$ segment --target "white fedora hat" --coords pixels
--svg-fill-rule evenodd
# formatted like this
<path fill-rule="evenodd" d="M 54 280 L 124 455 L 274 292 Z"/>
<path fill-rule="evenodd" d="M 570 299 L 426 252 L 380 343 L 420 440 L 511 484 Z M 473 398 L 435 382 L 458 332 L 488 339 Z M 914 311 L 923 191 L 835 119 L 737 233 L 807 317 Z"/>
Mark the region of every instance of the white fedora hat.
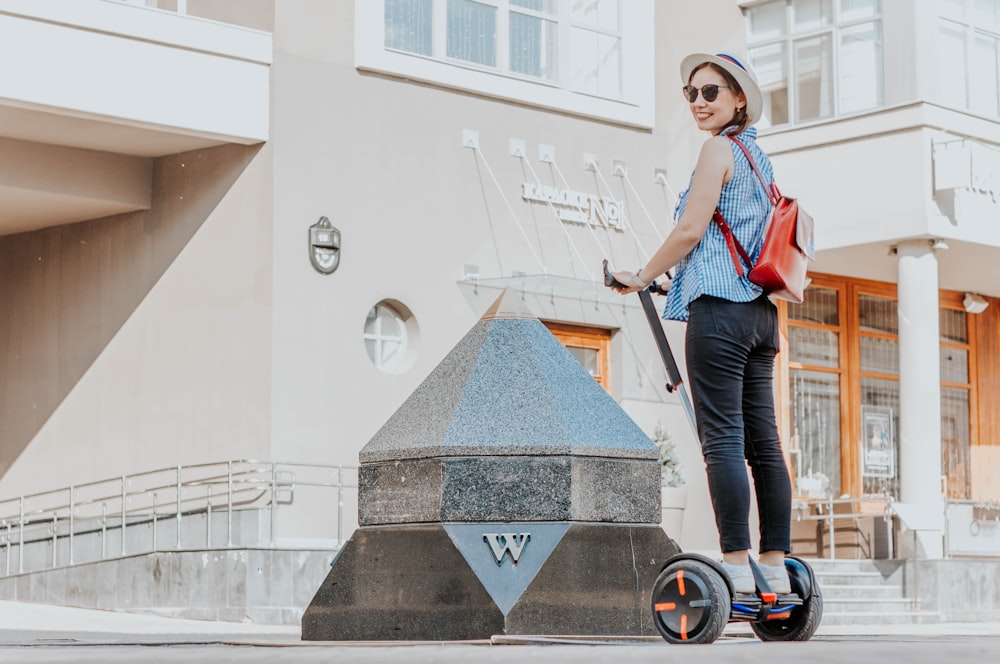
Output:
<path fill-rule="evenodd" d="M 747 112 L 751 124 L 755 123 L 761 119 L 763 103 L 762 95 L 753 72 L 732 54 L 720 53 L 715 55 L 703 53 L 695 53 L 683 58 L 680 67 L 682 82 L 687 85 L 693 70 L 703 63 L 712 63 L 728 72 L 738 83 L 747 100 Z"/>

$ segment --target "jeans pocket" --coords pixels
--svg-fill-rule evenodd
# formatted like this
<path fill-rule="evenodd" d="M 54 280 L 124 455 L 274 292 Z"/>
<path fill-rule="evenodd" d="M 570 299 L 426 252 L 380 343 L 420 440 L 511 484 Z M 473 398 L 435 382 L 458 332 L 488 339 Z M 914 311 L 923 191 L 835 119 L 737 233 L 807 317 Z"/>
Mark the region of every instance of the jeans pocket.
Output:
<path fill-rule="evenodd" d="M 756 318 L 755 313 L 747 303 L 739 303 L 709 296 L 705 296 L 706 303 L 705 312 L 711 319 L 714 330 L 717 334 L 733 341 L 742 343 L 750 340 L 756 335 Z"/>

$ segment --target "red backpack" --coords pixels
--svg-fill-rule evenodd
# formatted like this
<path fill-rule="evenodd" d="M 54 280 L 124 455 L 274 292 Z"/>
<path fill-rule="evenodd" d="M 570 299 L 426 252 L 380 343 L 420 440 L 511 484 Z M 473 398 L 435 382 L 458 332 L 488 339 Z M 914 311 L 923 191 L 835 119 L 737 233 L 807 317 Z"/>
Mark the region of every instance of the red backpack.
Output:
<path fill-rule="evenodd" d="M 718 208 L 714 212 L 713 219 L 723 233 L 737 272 L 741 277 L 745 273 L 740 258 L 751 268 L 746 278 L 762 288 L 768 295 L 798 303 L 802 303 L 808 260 L 814 260 L 814 222 L 810 215 L 799 208 L 797 200 L 782 195 L 775 183 L 767 184 L 746 146 L 736 138 L 729 136 L 742 150 L 772 203 L 772 211 L 765 224 L 763 245 L 756 264 L 752 263 L 747 252 L 735 237 Z"/>

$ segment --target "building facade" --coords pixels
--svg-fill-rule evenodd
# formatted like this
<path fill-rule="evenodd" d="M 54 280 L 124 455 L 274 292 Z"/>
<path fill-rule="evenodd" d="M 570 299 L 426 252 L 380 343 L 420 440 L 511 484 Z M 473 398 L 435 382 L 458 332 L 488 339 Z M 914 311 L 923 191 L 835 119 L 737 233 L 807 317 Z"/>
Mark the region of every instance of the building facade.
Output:
<path fill-rule="evenodd" d="M 0 0 L 0 47 L 17 67 L 0 78 L 0 494 L 7 497 L 175 465 L 250 458 L 353 465 L 361 448 L 506 287 L 514 289 L 643 429 L 665 429 L 678 447 L 689 491 L 680 544 L 689 550 L 717 548 L 698 445 L 675 394 L 669 393 L 638 302 L 604 290 L 599 278 L 603 258 L 622 269 L 639 267 L 670 230 L 676 194 L 685 188 L 702 142 L 679 91 L 678 62 L 692 51 L 745 53 L 766 95 L 759 142 L 771 154 L 779 184 L 816 219 L 817 253 L 805 304 L 779 304 L 783 336 L 776 383 L 789 466 L 800 505 L 844 496 L 857 510 L 890 504 L 916 556 L 939 557 L 949 533 L 953 550 L 1000 551 L 990 532 L 959 541 L 1000 488 L 1000 347 L 1000 233 L 996 226 L 1000 129 L 1000 2 L 993 0 L 766 0 L 762 2 L 645 0 L 241 0 Z M 313 535 L 308 519 L 282 523 L 280 537 L 296 541 Z M 676 352 L 682 349 L 683 325 L 665 324 Z M 956 507 L 943 521 L 945 497 Z"/>

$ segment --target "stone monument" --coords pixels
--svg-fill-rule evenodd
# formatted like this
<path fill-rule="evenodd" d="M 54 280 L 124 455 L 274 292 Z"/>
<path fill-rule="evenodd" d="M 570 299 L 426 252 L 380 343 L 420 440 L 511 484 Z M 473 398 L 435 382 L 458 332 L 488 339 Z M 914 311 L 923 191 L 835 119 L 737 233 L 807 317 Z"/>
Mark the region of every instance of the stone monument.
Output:
<path fill-rule="evenodd" d="M 657 447 L 513 293 L 507 289 L 359 453 L 359 527 L 335 558 L 332 568 L 302 618 L 303 640 L 450 640 L 487 639 L 495 635 L 656 635 L 649 603 L 651 587 L 665 560 L 679 550 L 660 526 L 660 476 Z"/>

